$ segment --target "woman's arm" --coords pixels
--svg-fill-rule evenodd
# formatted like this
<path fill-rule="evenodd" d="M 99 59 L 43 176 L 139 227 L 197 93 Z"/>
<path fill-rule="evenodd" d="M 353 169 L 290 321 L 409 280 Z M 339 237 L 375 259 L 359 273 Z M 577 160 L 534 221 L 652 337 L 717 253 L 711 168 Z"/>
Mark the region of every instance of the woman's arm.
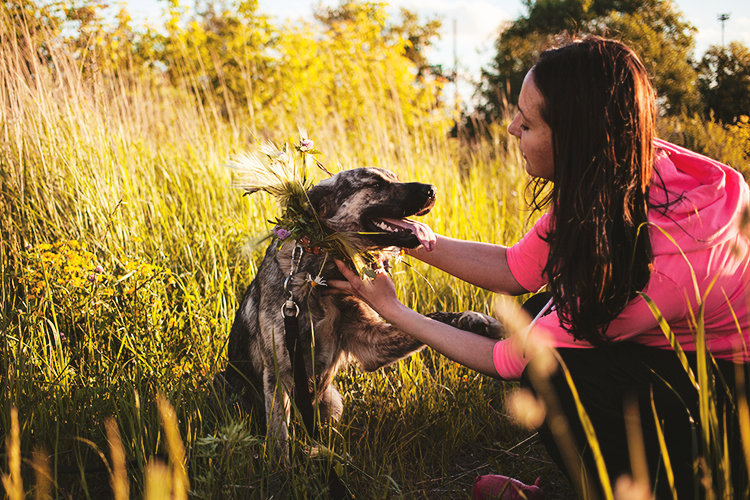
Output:
<path fill-rule="evenodd" d="M 398 302 L 393 308 L 385 311 L 385 315 L 381 314 L 385 320 L 402 331 L 412 336 L 431 347 L 452 360 L 477 371 L 495 378 L 499 378 L 499 374 L 495 368 L 493 356 L 493 349 L 497 340 L 459 329 L 426 317 Z"/>
<path fill-rule="evenodd" d="M 455 239 L 440 235 L 436 235 L 433 250 L 428 250 L 423 246 L 416 249 L 407 251 L 407 253 L 464 281 L 496 293 L 502 293 L 510 295 L 518 295 L 529 292 L 518 283 L 509 268 L 507 257 L 507 248 L 500 245 Z"/>
<path fill-rule="evenodd" d="M 462 280 L 496 293 L 517 295 L 528 292 L 518 282 L 510 271 L 507 258 L 507 248 L 499 245 L 455 239 L 435 234 L 429 226 L 423 223 L 409 219 L 383 219 L 392 225 L 412 231 L 421 244 L 417 249 L 407 250 L 407 253 Z"/>

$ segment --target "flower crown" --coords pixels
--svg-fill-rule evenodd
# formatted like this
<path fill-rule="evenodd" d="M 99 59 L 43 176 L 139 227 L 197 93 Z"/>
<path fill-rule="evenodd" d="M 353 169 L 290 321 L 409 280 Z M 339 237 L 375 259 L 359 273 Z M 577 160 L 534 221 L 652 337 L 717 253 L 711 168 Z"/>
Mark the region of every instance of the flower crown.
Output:
<path fill-rule="evenodd" d="M 314 165 L 329 176 L 333 175 L 315 156 L 320 154 L 304 129 L 299 129 L 300 139 L 291 149 L 286 143 L 283 149 L 278 149 L 271 143 L 264 143 L 258 148 L 258 152 L 241 153 L 227 165 L 236 172 L 234 185 L 244 190 L 246 195 L 260 191 L 268 193 L 275 198 L 281 210 L 281 215 L 267 222 L 275 225 L 267 237 L 274 237 L 282 242 L 294 240 L 308 252 L 323 254 L 344 261 L 362 276 L 375 277 L 374 269 L 385 266 L 388 271 L 390 265 L 400 260 L 401 252 L 397 250 L 361 250 L 352 241 L 353 233 L 333 231 L 321 223 L 308 197 L 308 192 L 315 184 L 311 177 L 310 164 Z"/>

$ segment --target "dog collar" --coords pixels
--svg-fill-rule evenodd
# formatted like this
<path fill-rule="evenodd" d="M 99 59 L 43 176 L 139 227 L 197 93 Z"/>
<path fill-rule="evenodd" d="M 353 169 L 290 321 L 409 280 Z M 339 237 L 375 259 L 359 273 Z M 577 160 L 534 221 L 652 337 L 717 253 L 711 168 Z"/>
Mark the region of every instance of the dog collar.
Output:
<path fill-rule="evenodd" d="M 319 254 L 323 252 L 321 247 L 311 245 L 311 241 L 307 236 L 303 236 L 297 242 L 304 252 L 312 254 Z"/>

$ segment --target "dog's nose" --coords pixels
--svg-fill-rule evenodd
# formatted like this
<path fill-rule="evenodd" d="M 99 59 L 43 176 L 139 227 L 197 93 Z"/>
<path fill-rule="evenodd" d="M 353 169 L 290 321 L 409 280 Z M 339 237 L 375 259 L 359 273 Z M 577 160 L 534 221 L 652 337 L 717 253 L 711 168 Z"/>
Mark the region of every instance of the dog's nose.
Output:
<path fill-rule="evenodd" d="M 436 196 L 437 189 L 434 185 L 426 184 L 425 183 L 422 187 L 424 193 L 426 198 L 430 199 L 434 199 Z"/>

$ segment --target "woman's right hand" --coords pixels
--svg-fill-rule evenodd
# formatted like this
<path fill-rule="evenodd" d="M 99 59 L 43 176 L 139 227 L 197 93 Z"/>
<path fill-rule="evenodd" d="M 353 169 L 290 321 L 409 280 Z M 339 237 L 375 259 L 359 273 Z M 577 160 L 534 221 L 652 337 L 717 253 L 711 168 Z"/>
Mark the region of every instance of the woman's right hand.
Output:
<path fill-rule="evenodd" d="M 424 250 L 428 252 L 432 251 L 435 247 L 437 238 L 434 232 L 427 224 L 417 221 L 412 220 L 407 218 L 403 219 L 391 219 L 385 218 L 383 220 L 391 225 L 412 231 L 412 233 L 416 236 Z"/>
<path fill-rule="evenodd" d="M 398 299 L 394 285 L 390 277 L 382 267 L 376 270 L 374 278 L 364 280 L 339 260 L 335 259 L 335 263 L 345 280 L 328 279 L 326 284 L 330 287 L 328 293 L 341 293 L 355 296 L 366 303 L 375 311 L 388 321 L 393 318 L 392 314 L 403 306 Z"/>

